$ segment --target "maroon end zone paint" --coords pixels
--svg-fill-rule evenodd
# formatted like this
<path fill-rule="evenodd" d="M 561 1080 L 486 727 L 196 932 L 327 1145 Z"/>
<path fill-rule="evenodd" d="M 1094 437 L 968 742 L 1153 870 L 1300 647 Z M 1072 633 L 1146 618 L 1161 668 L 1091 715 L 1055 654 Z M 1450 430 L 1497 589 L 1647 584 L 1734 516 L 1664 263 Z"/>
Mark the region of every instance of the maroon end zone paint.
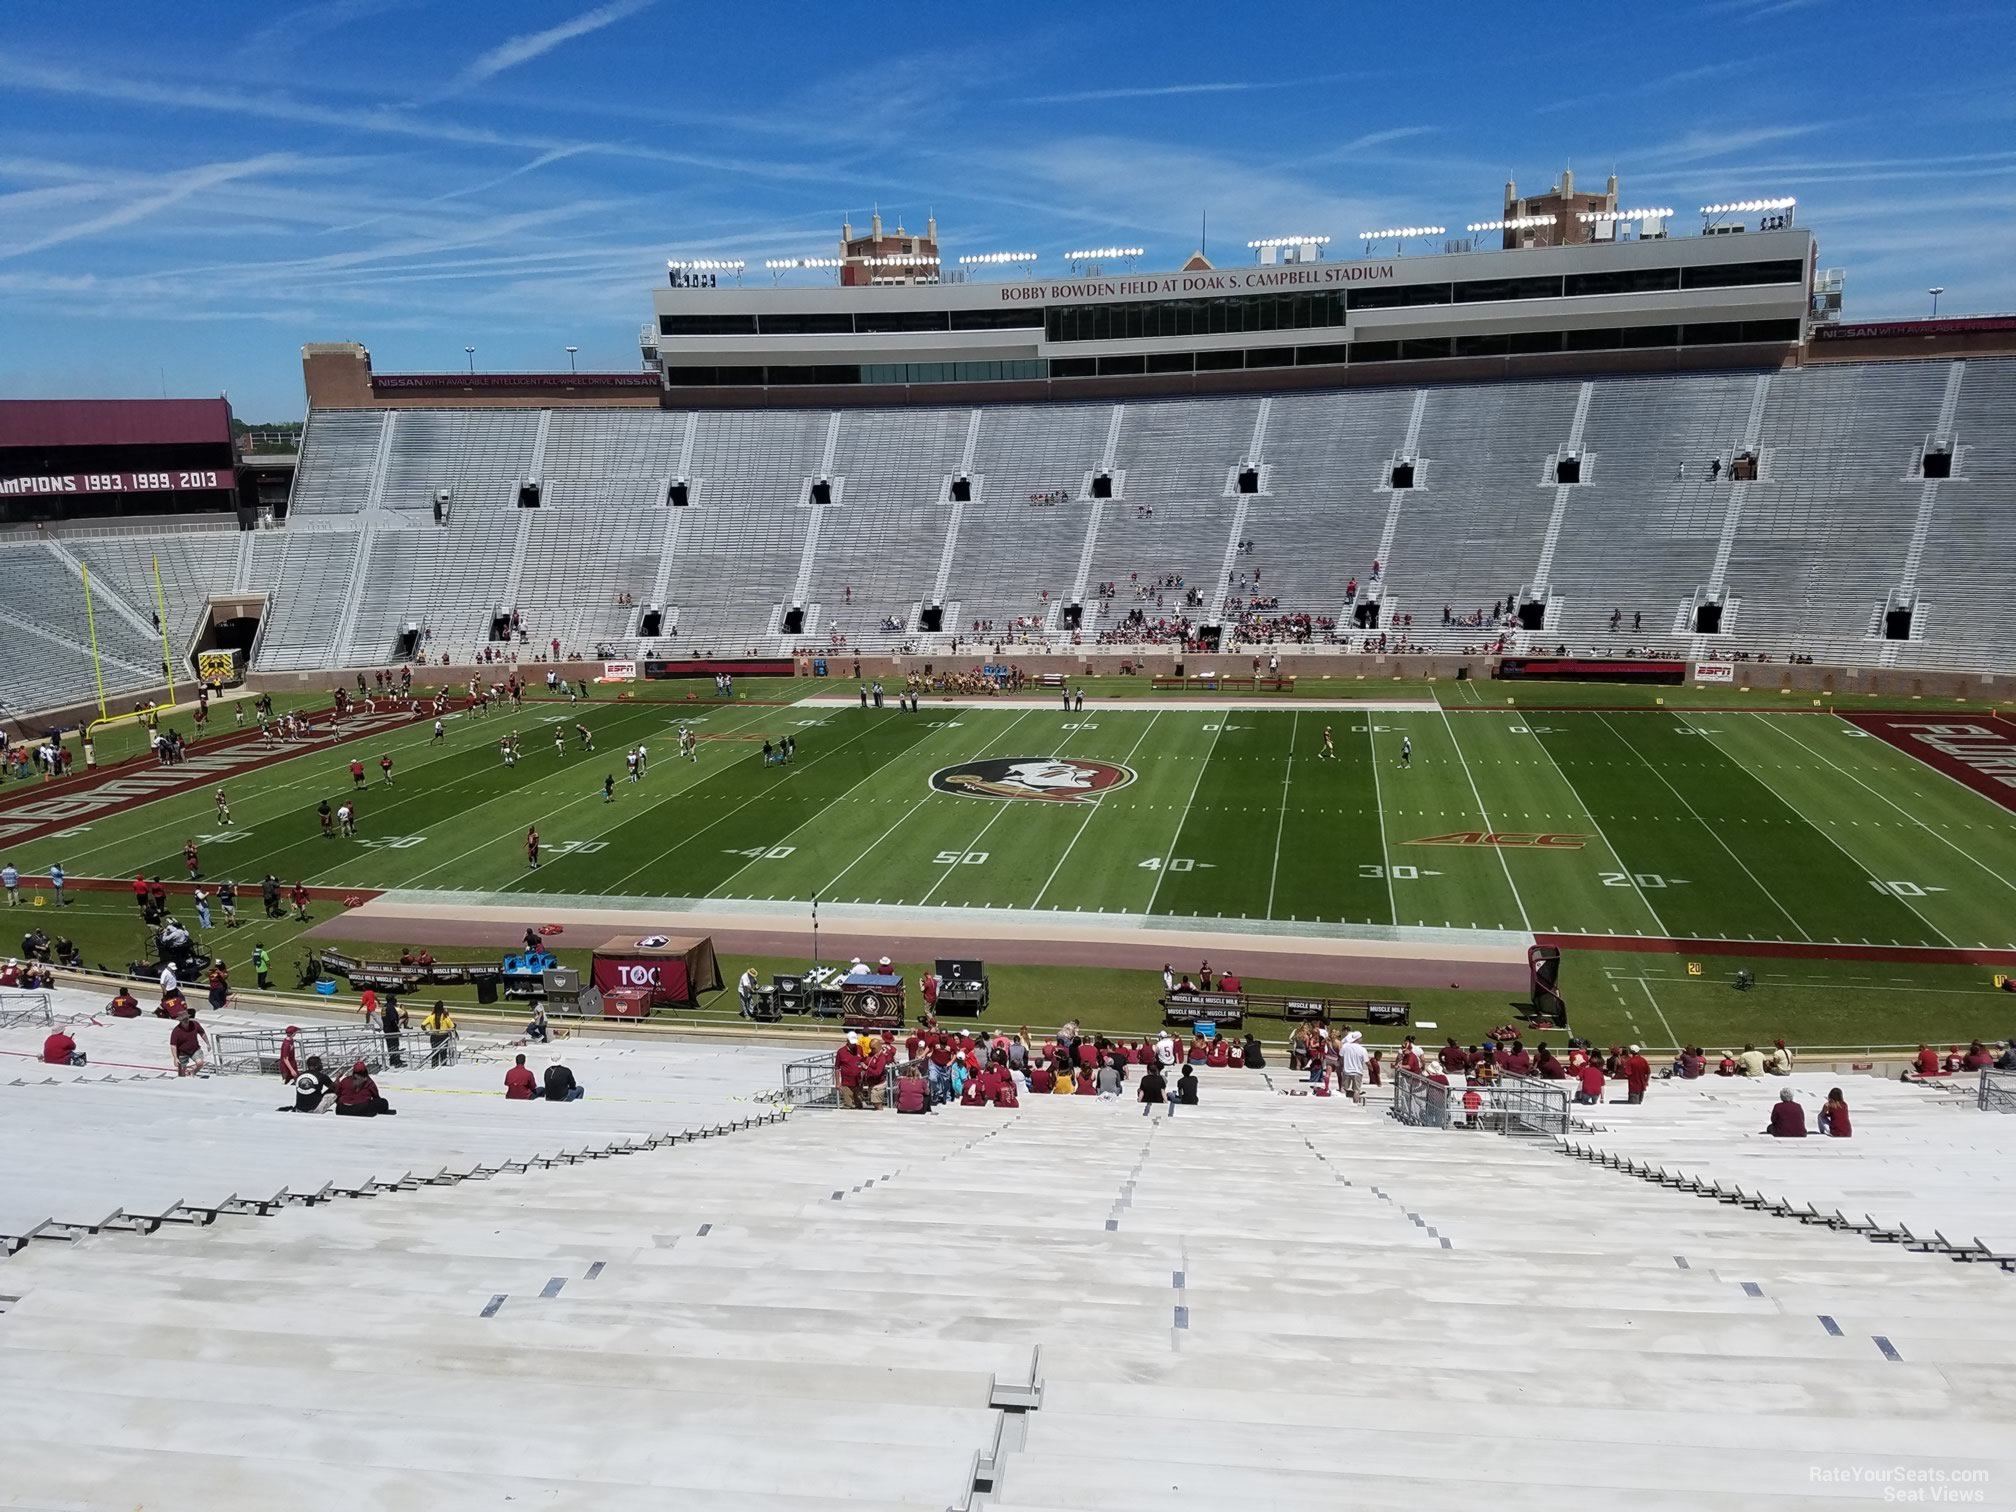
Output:
<path fill-rule="evenodd" d="M 1841 714 L 1844 720 L 1969 788 L 2004 809 L 2016 813 L 2016 726 L 1997 714 L 1972 715 L 1861 712 Z"/>

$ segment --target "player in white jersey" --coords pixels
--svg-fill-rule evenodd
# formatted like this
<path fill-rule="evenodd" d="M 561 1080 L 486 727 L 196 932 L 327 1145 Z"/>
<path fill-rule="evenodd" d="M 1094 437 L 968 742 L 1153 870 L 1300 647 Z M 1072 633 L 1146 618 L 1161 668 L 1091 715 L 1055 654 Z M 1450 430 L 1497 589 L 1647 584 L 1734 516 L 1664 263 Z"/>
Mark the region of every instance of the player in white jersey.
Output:
<path fill-rule="evenodd" d="M 231 828 L 232 824 L 229 806 L 224 788 L 220 786 L 215 793 L 215 803 L 217 815 L 221 826 L 225 828 Z"/>
<path fill-rule="evenodd" d="M 1403 735 L 1400 765 L 1403 769 L 1411 766 L 1411 737 Z"/>
<path fill-rule="evenodd" d="M 1335 749 L 1333 733 L 1331 727 L 1325 726 L 1322 733 L 1322 744 L 1318 754 L 1318 759 L 1324 759 L 1337 760 L 1337 754 Z"/>

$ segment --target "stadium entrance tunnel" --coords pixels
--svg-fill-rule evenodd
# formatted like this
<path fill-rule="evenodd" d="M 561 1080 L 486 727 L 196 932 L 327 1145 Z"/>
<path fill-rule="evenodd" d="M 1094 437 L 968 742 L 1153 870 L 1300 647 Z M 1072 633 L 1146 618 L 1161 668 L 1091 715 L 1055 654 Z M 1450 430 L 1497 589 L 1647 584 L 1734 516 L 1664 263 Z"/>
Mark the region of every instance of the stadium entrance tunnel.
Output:
<path fill-rule="evenodd" d="M 239 669 L 249 666 L 253 647 L 267 609 L 265 595 L 234 595 L 211 598 L 191 649 L 193 662 L 201 666 L 204 652 L 231 652 Z"/>

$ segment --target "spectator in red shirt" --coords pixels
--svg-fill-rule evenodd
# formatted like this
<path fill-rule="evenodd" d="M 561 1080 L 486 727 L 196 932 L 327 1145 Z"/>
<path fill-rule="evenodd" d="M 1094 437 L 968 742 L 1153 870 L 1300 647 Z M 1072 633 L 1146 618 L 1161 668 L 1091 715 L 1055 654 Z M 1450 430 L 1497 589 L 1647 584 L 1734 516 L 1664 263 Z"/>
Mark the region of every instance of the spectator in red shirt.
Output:
<path fill-rule="evenodd" d="M 904 1041 L 907 1060 L 914 1061 L 918 1059 L 924 1043 L 922 1036 L 917 1030 L 913 1029 Z"/>
<path fill-rule="evenodd" d="M 337 1101 L 335 1111 L 339 1116 L 370 1117 L 396 1114 L 383 1097 L 370 1075 L 366 1061 L 359 1060 L 354 1063 L 351 1073 L 338 1082 L 336 1089 Z"/>
<path fill-rule="evenodd" d="M 46 1037 L 42 1053 L 42 1063 L 65 1066 L 83 1063 L 83 1058 L 79 1052 L 75 1038 L 59 1027 Z"/>
<path fill-rule="evenodd" d="M 366 779 L 365 768 L 361 760 L 353 759 L 349 764 L 349 771 L 353 781 L 353 789 L 362 790 L 365 786 Z"/>
<path fill-rule="evenodd" d="M 278 1053 L 278 1072 L 284 1083 L 292 1084 L 300 1074 L 296 1041 L 299 1027 L 290 1025 L 286 1028 Z"/>
<path fill-rule="evenodd" d="M 144 874 L 136 874 L 132 884 L 132 890 L 137 905 L 144 913 L 148 904 L 148 887 Z"/>
<path fill-rule="evenodd" d="M 925 1114 L 930 1110 L 930 1095 L 926 1080 L 913 1068 L 906 1068 L 898 1077 L 896 1092 L 896 1107 L 899 1114 Z"/>
<path fill-rule="evenodd" d="M 1413 1038 L 1409 1035 L 1404 1037 L 1402 1046 L 1396 1058 L 1399 1069 L 1419 1075 L 1423 1069 L 1423 1060 Z"/>
<path fill-rule="evenodd" d="M 1773 1105 L 1769 1122 L 1763 1133 L 1773 1137 L 1806 1137 L 1807 1131 L 1803 1107 L 1797 1101 L 1794 1088 L 1786 1087 L 1781 1089 L 1778 1102 Z"/>
<path fill-rule="evenodd" d="M 858 1108 L 862 1106 L 860 1092 L 863 1058 L 859 1047 L 850 1035 L 838 1049 L 835 1056 L 835 1075 L 841 1107 Z"/>
<path fill-rule="evenodd" d="M 1074 1057 L 1079 1071 L 1095 1070 L 1098 1063 L 1098 1048 L 1090 1041 L 1081 1040 L 1074 1048 Z"/>
<path fill-rule="evenodd" d="M 1830 1090 L 1817 1119 L 1818 1127 L 1822 1135 L 1837 1138 L 1848 1138 L 1853 1134 L 1849 1111 L 1841 1089 L 1837 1087 Z"/>
<path fill-rule="evenodd" d="M 1016 1079 L 1012 1073 L 1004 1071 L 999 1077 L 993 1097 L 994 1105 L 998 1107 L 1014 1108 L 1019 1106 L 1019 1096 Z"/>
<path fill-rule="evenodd" d="M 1469 1066 L 1469 1055 L 1452 1035 L 1439 1053 L 1439 1059 L 1442 1070 L 1448 1074 L 1467 1070 Z"/>
<path fill-rule="evenodd" d="M 1235 974 L 1227 973 L 1219 977 L 1218 990 L 1223 993 L 1236 994 L 1242 992 L 1243 988 L 1240 980 Z"/>
<path fill-rule="evenodd" d="M 1513 1074 L 1522 1075 L 1531 1075 L 1533 1068 L 1533 1059 L 1531 1053 L 1525 1050 L 1522 1043 L 1515 1040 L 1501 1064 L 1503 1069 Z"/>
<path fill-rule="evenodd" d="M 964 1085 L 959 1099 L 961 1106 L 986 1106 L 989 1100 L 986 1091 L 983 1087 L 981 1078 L 977 1076 L 969 1076 Z"/>
<path fill-rule="evenodd" d="M 295 912 L 295 918 L 300 921 L 306 921 L 309 917 L 307 909 L 310 898 L 308 891 L 302 882 L 298 881 L 290 891 L 289 897 Z"/>
<path fill-rule="evenodd" d="M 1048 1060 L 1040 1060 L 1033 1065 L 1029 1073 L 1030 1091 L 1034 1094 L 1048 1094 L 1054 1089 L 1054 1073 Z"/>
<path fill-rule="evenodd" d="M 526 1065 L 526 1055 L 517 1054 L 514 1066 L 504 1074 L 505 1100 L 531 1100 L 535 1097 L 536 1078 Z"/>
<path fill-rule="evenodd" d="M 1096 1074 L 1087 1072 L 1079 1074 L 1073 1089 L 1074 1095 L 1097 1096 L 1097 1083 Z"/>
<path fill-rule="evenodd" d="M 127 987 L 122 984 L 108 1004 L 107 1011 L 113 1016 L 123 1018 L 135 1018 L 141 1016 L 140 1004 Z"/>
<path fill-rule="evenodd" d="M 170 1048 L 175 1060 L 178 1076 L 189 1076 L 203 1069 L 202 1045 L 207 1039 L 207 1031 L 198 1022 L 194 1009 L 188 1009 L 176 1020 L 169 1037 Z"/>
<path fill-rule="evenodd" d="M 1633 1044 L 1621 1067 L 1627 1086 L 1627 1101 L 1632 1104 L 1641 1104 L 1651 1077 L 1651 1068 L 1639 1045 Z"/>
<path fill-rule="evenodd" d="M 1579 1104 L 1598 1104 L 1602 1102 L 1605 1088 L 1605 1075 L 1601 1065 L 1592 1060 L 1582 1065 L 1577 1074 L 1581 1090 L 1576 1094 L 1575 1101 Z"/>
<path fill-rule="evenodd" d="M 1222 1036 L 1211 1041 L 1206 1058 L 1206 1064 L 1211 1067 L 1227 1067 L 1230 1061 L 1230 1047 Z"/>
<path fill-rule="evenodd" d="M 1972 1041 L 1963 1061 L 1963 1068 L 1969 1070 L 1977 1070 L 1993 1066 L 1995 1057 L 1992 1052 L 1988 1051 L 1983 1042 L 1977 1039 Z"/>
<path fill-rule="evenodd" d="M 887 1071 L 893 1059 L 893 1046 L 871 1037 L 867 1044 L 861 1067 L 860 1090 L 862 1105 L 871 1110 L 880 1110 L 885 1104 Z"/>

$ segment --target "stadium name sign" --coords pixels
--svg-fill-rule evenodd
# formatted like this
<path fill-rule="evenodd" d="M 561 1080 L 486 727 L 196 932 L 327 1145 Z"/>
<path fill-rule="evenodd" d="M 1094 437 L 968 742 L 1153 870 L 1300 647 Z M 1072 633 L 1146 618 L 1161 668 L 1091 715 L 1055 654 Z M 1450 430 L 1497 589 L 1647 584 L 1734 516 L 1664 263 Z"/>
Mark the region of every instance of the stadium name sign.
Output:
<path fill-rule="evenodd" d="M 0 479 L 0 496 L 56 495 L 195 490 L 230 490 L 236 486 L 235 474 L 227 470 L 171 470 L 148 472 L 125 472 L 17 477 Z"/>
<path fill-rule="evenodd" d="M 1077 299 L 1235 293 L 1240 291 L 1330 287 L 1395 280 L 1398 266 L 1391 262 L 1350 262 L 1307 265 L 1299 267 L 1197 272 L 1110 279 L 1095 279 L 1048 283 L 1012 283 L 999 286 L 1002 302 L 1057 301 Z"/>

